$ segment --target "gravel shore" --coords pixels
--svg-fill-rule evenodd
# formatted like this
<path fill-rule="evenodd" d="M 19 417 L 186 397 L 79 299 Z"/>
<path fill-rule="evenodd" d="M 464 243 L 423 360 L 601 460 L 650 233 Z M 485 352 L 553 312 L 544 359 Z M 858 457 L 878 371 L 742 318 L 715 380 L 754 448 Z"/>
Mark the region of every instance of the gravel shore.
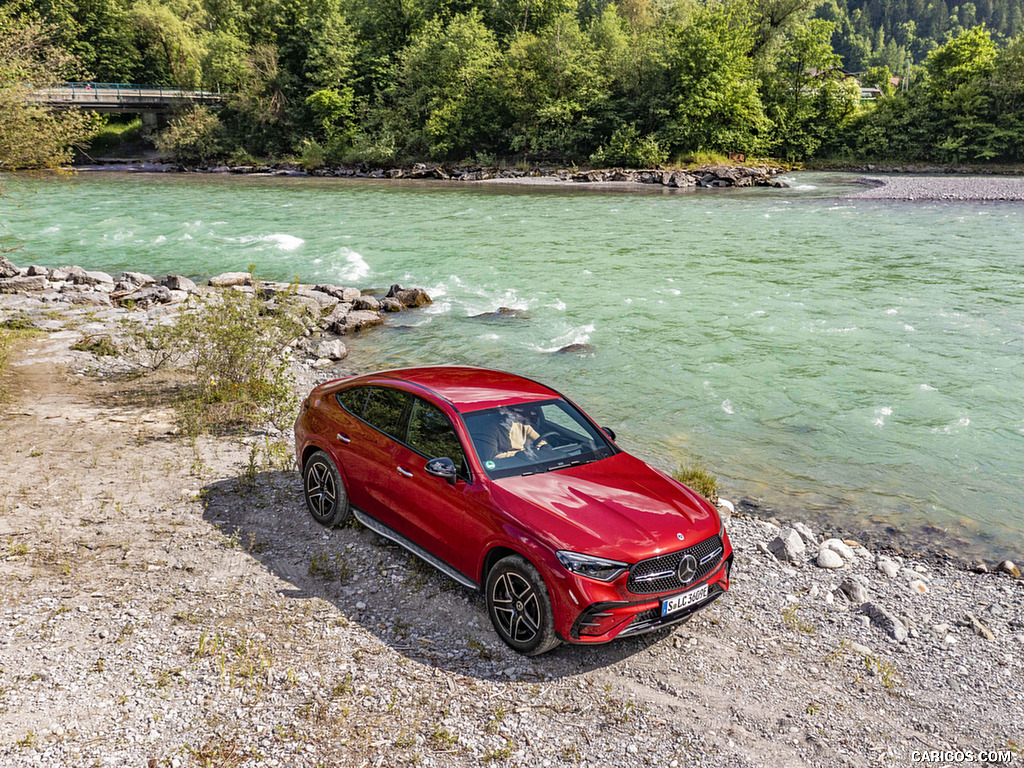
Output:
<path fill-rule="evenodd" d="M 941 201 L 1024 201 L 1024 178 L 1014 177 L 970 176 L 923 176 L 889 175 L 864 177 L 858 182 L 868 185 L 868 189 L 850 194 L 850 198 L 863 199 Z"/>
<path fill-rule="evenodd" d="M 910 762 L 915 752 L 999 750 L 1012 764 L 1024 760 L 1024 583 L 1009 572 L 971 573 L 945 562 L 893 556 L 796 524 L 791 527 L 735 514 L 726 521 L 737 553 L 731 592 L 683 626 L 598 647 L 563 646 L 535 660 L 520 657 L 497 640 L 481 599 L 359 525 L 327 531 L 314 523 L 303 506 L 299 476 L 291 469 L 248 470 L 249 442 L 289 436 L 203 437 L 193 446 L 176 438 L 166 381 L 125 377 L 125 361 L 72 348 L 88 334 L 116 330 L 124 314 L 157 320 L 168 308 L 90 308 L 0 295 L 0 322 L 12 316 L 47 331 L 22 340 L 0 424 L 0 766 L 354 766 L 706 766 L 866 766 Z M 303 363 L 295 367 L 295 388 L 304 394 L 314 381 L 373 366 L 350 356 L 324 370 Z"/>

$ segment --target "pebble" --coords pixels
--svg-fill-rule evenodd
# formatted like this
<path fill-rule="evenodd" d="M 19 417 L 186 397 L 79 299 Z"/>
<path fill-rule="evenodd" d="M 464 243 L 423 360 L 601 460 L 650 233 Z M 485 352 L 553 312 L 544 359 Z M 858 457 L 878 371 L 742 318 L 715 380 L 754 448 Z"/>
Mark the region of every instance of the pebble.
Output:
<path fill-rule="evenodd" d="M 831 548 L 827 549 L 823 547 L 819 552 L 816 562 L 819 567 L 827 569 L 838 569 L 843 568 L 844 564 L 843 557 Z"/>

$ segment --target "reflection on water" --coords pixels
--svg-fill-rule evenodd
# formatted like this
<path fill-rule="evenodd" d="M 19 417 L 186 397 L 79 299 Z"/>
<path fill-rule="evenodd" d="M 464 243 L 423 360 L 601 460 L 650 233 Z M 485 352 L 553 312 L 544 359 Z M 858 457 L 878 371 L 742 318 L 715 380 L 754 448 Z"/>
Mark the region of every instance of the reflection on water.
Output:
<path fill-rule="evenodd" d="M 735 495 L 752 495 L 769 504 L 914 525 L 928 524 L 976 538 L 993 531 L 1001 548 L 1024 551 L 1019 489 L 1024 483 L 1024 254 L 1021 247 L 1022 204 L 882 202 L 843 199 L 853 177 L 795 173 L 789 190 L 675 191 L 659 188 L 635 193 L 500 185 L 459 186 L 303 179 L 83 174 L 69 182 L 16 182 L 1 218 L 11 236 L 28 241 L 23 261 L 202 275 L 256 266 L 267 277 L 387 288 L 393 282 L 425 286 L 436 301 L 426 310 L 388 319 L 402 330 L 368 335 L 351 346 L 382 367 L 425 362 L 479 364 L 520 372 L 560 387 L 617 432 L 624 447 L 667 469 L 686 454 L 700 454 Z"/>

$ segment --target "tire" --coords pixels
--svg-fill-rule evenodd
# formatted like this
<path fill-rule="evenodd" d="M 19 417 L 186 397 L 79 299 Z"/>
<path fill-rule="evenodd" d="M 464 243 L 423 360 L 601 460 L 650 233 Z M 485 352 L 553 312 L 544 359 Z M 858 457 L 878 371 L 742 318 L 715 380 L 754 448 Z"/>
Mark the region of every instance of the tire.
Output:
<path fill-rule="evenodd" d="M 343 481 L 337 468 L 332 460 L 324 451 L 318 450 L 308 458 L 303 469 L 303 477 L 304 495 L 307 507 L 313 518 L 322 525 L 330 528 L 347 522 L 352 516 L 351 506 Z"/>
<path fill-rule="evenodd" d="M 524 558 L 518 555 L 510 555 L 497 562 L 488 573 L 485 589 L 488 612 L 496 632 L 505 643 L 518 652 L 527 656 L 535 656 L 548 652 L 559 645 L 560 641 L 555 634 L 552 604 L 544 581 L 537 569 Z"/>

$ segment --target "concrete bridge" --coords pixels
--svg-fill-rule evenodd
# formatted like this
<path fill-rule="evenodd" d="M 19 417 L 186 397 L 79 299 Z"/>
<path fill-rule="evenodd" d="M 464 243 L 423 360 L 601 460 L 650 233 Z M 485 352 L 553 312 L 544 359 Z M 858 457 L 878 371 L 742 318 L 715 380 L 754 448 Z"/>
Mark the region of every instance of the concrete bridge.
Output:
<path fill-rule="evenodd" d="M 36 99 L 55 109 L 84 109 L 97 112 L 118 113 L 138 113 L 156 115 L 180 106 L 200 104 L 217 107 L 223 104 L 224 98 L 219 92 L 205 91 L 192 91 L 152 85 L 83 82 L 66 84 L 36 91 Z"/>

